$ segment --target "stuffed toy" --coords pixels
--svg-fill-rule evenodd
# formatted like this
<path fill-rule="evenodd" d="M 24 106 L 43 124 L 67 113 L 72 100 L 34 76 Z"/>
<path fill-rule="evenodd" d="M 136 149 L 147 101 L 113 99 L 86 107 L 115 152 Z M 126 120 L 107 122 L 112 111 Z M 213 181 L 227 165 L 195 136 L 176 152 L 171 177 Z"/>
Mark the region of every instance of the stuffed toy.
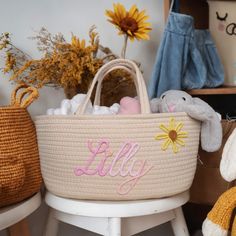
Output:
<path fill-rule="evenodd" d="M 140 102 L 139 103 L 138 99 L 126 96 L 127 97 L 123 97 L 120 101 L 120 108 L 118 114 L 126 115 L 131 114 L 139 114 L 141 113 Z"/>
<path fill-rule="evenodd" d="M 201 145 L 202 149 L 208 152 L 212 152 L 216 151 L 221 147 L 222 139 L 222 128 L 219 116 L 217 114 L 207 103 L 202 100 L 198 98 L 194 98 L 187 93 L 183 91 L 175 90 L 169 90 L 162 94 L 160 98 L 156 98 L 152 99 L 150 103 L 152 112 L 185 112 L 191 117 L 202 122 L 201 131 Z"/>
<path fill-rule="evenodd" d="M 203 223 L 202 230 L 204 236 L 227 236 L 229 229 L 232 215 L 234 210 L 236 206 L 236 187 L 232 187 L 221 195 L 210 212 L 208 213 L 207 217 Z M 221 161 L 220 166 L 220 171 L 223 178 L 227 181 L 232 181 L 236 179 L 236 128 L 230 136 L 227 141 L 224 147 Z M 236 218 L 234 218 L 234 222 L 232 228 L 231 236 L 236 236 Z"/>

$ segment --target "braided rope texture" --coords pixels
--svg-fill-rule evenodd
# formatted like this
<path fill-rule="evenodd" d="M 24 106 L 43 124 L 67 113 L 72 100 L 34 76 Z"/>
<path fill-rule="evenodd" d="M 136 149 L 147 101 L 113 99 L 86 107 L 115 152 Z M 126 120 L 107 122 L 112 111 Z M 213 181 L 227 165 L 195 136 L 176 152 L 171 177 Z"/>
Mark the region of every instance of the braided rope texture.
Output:
<path fill-rule="evenodd" d="M 134 200 L 167 197 L 188 190 L 192 183 L 196 168 L 199 141 L 200 123 L 192 119 L 185 113 L 162 113 L 160 114 L 144 114 L 121 116 L 91 116 L 87 115 L 65 116 L 38 116 L 35 121 L 39 148 L 41 169 L 44 181 L 46 186 L 49 191 L 59 196 L 77 199 L 114 200 Z M 95 172 L 90 175 L 80 174 L 79 176 L 74 173 L 75 168 L 79 166 L 84 166 L 88 161 L 88 156 L 91 154 L 88 149 L 87 141 L 92 141 L 95 149 L 97 143 L 102 139 L 108 140 L 110 147 L 110 156 L 106 161 L 106 167 L 111 165 L 112 161 L 124 142 L 129 141 L 139 144 L 139 149 L 132 158 L 138 161 L 138 163 L 145 161 L 146 165 L 152 167 L 146 174 L 140 177 L 129 193 L 125 194 L 119 194 L 117 190 L 122 182 L 128 181 L 131 176 L 122 176 L 122 174 L 100 176 Z M 160 124 L 169 124 L 171 117 L 184 124 L 183 130 L 187 132 L 188 136 L 185 140 L 185 146 L 182 145 L 178 153 L 173 153 L 171 147 L 164 151 L 161 148 L 162 143 L 154 138 L 156 135 L 163 132 L 159 129 Z M 88 172 L 94 172 L 101 162 L 102 155 L 98 155 L 90 166 Z M 123 168 L 123 173 L 127 173 L 129 164 L 122 167 L 123 158 L 116 163 L 114 172 L 120 171 L 116 168 Z M 134 183 L 132 181 L 127 183 L 127 186 Z"/>
<path fill-rule="evenodd" d="M 16 106 L 11 106 L 7 107 L 0 107 L 0 207 L 19 202 L 31 196 L 35 193 L 39 191 L 42 181 L 40 169 L 37 141 L 35 126 L 29 114 L 25 108 Z"/>

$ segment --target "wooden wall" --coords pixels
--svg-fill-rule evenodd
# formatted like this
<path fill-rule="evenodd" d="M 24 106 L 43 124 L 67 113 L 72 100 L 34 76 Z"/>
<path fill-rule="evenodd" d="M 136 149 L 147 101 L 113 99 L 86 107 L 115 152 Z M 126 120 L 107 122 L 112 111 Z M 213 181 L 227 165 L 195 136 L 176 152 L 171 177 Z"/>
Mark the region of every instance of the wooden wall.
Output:
<path fill-rule="evenodd" d="M 204 29 L 208 28 L 208 5 L 206 0 L 180 0 L 180 12 L 183 13 L 188 14 L 194 17 L 195 21 L 195 27 L 199 29 Z M 167 19 L 168 14 L 170 5 L 170 1 L 166 0 L 164 0 L 164 6 L 165 18 Z"/>
<path fill-rule="evenodd" d="M 207 29 L 208 27 L 209 11 L 208 4 L 206 0 L 180 0 L 180 12 L 183 13 L 188 14 L 194 17 L 196 30 L 197 29 Z"/>

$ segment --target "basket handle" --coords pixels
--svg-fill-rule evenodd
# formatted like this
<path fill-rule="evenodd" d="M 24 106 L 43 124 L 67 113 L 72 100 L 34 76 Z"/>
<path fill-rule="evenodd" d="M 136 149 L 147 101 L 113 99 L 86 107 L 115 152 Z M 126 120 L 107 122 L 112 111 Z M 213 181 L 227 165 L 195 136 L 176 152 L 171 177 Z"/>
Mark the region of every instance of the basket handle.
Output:
<path fill-rule="evenodd" d="M 113 69 L 110 69 L 104 76 L 104 77 L 99 79 L 97 84 L 95 96 L 94 101 L 94 105 L 100 105 L 101 95 L 102 84 L 103 80 Z M 120 67 L 120 69 L 122 69 L 129 73 L 129 75 L 130 73 L 132 77 L 135 85 L 135 87 L 137 87 L 137 83 L 135 79 L 134 80 L 135 76 L 135 73 L 131 72 L 133 71 L 127 70 L 127 68 L 123 66 L 124 67 Z M 137 94 L 139 98 L 139 91 L 137 91 Z"/>
<path fill-rule="evenodd" d="M 120 69 L 124 69 L 130 73 L 130 74 L 135 76 L 132 78 L 134 78 L 136 89 L 140 99 L 141 111 L 141 113 L 148 114 L 150 113 L 150 106 L 147 92 L 145 83 L 142 74 L 139 69 L 137 65 L 133 62 L 129 60 L 125 59 L 116 59 L 107 63 L 100 68 L 96 74 L 84 100 L 79 108 L 77 109 L 76 114 L 84 114 L 89 101 L 91 97 L 92 92 L 97 82 L 101 80 L 102 81 L 104 77 L 108 73 L 109 73 L 114 70 Z M 101 91 L 100 89 L 100 92 L 98 87 L 98 89 L 99 95 Z"/>
<path fill-rule="evenodd" d="M 22 85 L 17 86 L 13 92 L 12 91 L 11 100 L 11 106 L 19 107 L 23 108 L 27 108 L 32 102 L 38 98 L 39 94 L 37 89 L 33 87 L 29 87 L 29 86 L 25 84 L 20 84 Z M 20 93 L 19 94 L 19 90 L 21 90 L 21 89 L 25 89 Z M 27 96 L 27 97 L 24 96 L 28 95 Z"/>
<path fill-rule="evenodd" d="M 98 81 L 96 92 L 95 94 L 94 105 L 100 105 L 100 100 L 101 100 L 100 98 L 101 92 L 100 90 L 102 89 L 102 85 L 103 77 L 102 79 Z M 114 68 L 114 70 L 117 69 L 121 69 L 125 70 L 129 73 L 130 73 L 133 79 L 133 81 L 135 85 L 138 97 L 140 98 L 139 90 L 138 88 L 137 90 L 138 83 L 137 85 L 137 80 L 135 79 L 136 75 L 132 71 L 128 70 L 127 69 L 127 68 L 123 66 L 124 67 L 118 67 Z M 140 72 L 142 79 L 140 80 L 141 84 L 141 88 L 140 89 L 142 89 L 145 94 L 146 92 L 146 85 L 143 78 L 142 73 Z M 112 70 L 113 69 L 111 69 L 104 75 L 104 79 L 108 73 L 109 74 Z M 148 106 L 150 106 L 149 103 Z"/>

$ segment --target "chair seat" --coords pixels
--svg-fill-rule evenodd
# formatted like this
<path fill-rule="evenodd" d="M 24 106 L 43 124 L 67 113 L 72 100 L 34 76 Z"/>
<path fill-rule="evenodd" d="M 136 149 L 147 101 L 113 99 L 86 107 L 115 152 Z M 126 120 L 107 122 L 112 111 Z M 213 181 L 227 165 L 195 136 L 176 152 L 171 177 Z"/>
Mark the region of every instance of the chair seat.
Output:
<path fill-rule="evenodd" d="M 41 202 L 41 195 L 42 194 L 38 193 L 36 194 L 30 198 L 19 203 L 6 207 L 0 209 L 0 230 L 2 230 L 9 227 L 10 226 L 15 224 L 23 219 L 29 215 L 33 212 L 40 206 Z"/>
<path fill-rule="evenodd" d="M 156 199 L 133 201 L 103 201 L 81 200 L 70 199 L 57 196 L 49 192 L 47 192 L 45 199 L 46 202 L 51 208 L 45 233 L 46 236 L 56 236 L 58 229 L 58 222 L 60 221 L 106 236 L 119 236 L 123 235 L 127 236 L 132 235 L 161 224 L 170 221 L 174 232 L 175 236 L 189 236 L 188 232 L 181 208 L 189 199 L 189 192 L 187 191 L 176 195 L 160 199 Z"/>
<path fill-rule="evenodd" d="M 101 201 L 81 200 L 77 200 L 59 197 L 49 192 L 47 192 L 45 200 L 48 205 L 56 210 L 70 214 L 77 215 L 95 217 L 128 217 L 148 215 L 164 212 L 177 208 L 181 206 L 187 202 L 189 198 L 189 192 L 187 191 L 167 198 L 146 200 L 132 201 Z"/>
<path fill-rule="evenodd" d="M 103 201 L 81 200 L 70 199 L 57 196 L 49 192 L 46 193 L 45 201 L 51 208 L 45 233 L 46 236 L 56 236 L 57 234 L 59 221 L 63 222 L 106 236 L 119 236 L 123 235 L 127 236 L 132 235 L 161 224 L 170 221 L 174 232 L 175 236 L 189 236 L 188 232 L 181 208 L 181 206 L 187 202 L 189 198 L 189 192 L 187 191 L 167 198 L 146 200 L 132 201 Z"/>

